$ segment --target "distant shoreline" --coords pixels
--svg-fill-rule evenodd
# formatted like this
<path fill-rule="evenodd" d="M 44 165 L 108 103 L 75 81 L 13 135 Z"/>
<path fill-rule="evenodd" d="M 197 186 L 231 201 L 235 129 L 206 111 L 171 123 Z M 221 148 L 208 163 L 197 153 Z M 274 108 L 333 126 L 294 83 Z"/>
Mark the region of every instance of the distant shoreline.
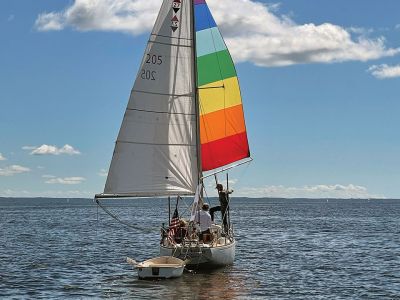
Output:
<path fill-rule="evenodd" d="M 263 200 L 400 200 L 395 198 L 306 198 L 302 197 L 296 198 L 271 197 L 243 197 L 237 196 L 239 197 L 231 197 L 231 199 L 245 199 L 258 200 L 256 199 Z M 71 200 L 75 201 L 79 200 L 92 201 L 95 199 L 91 198 L 82 198 L 60 197 L 0 197 L 0 201 L 7 200 Z M 109 201 L 116 200 L 120 201 L 129 200 L 139 200 L 143 199 L 152 200 L 156 200 L 165 199 L 162 197 L 156 197 L 158 198 L 150 197 L 145 198 L 115 198 L 105 199 L 102 201 Z M 208 199 L 215 199 L 218 197 L 208 197 Z M 191 197 L 185 197 L 186 200 Z"/>

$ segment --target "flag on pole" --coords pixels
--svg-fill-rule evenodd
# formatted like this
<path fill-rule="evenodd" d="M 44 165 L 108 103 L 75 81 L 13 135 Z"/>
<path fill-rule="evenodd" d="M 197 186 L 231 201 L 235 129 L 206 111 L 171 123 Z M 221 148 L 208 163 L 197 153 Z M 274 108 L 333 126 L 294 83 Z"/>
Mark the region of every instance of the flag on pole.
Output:
<path fill-rule="evenodd" d="M 174 241 L 175 235 L 178 229 L 179 225 L 179 217 L 177 207 L 176 207 L 172 218 L 170 222 L 169 227 L 168 237 L 173 243 Z"/>

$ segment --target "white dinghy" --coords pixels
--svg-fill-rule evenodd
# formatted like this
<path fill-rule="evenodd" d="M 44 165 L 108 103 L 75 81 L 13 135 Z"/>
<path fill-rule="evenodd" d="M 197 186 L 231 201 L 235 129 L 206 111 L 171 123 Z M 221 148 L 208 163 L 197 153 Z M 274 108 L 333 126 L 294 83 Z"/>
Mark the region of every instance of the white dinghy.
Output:
<path fill-rule="evenodd" d="M 138 270 L 138 277 L 141 279 L 172 278 L 180 277 L 183 273 L 184 268 L 186 264 L 183 260 L 174 257 L 168 256 L 163 256 L 154 258 L 138 263 L 132 259 L 128 257 L 127 260 L 128 263 L 135 266 Z"/>

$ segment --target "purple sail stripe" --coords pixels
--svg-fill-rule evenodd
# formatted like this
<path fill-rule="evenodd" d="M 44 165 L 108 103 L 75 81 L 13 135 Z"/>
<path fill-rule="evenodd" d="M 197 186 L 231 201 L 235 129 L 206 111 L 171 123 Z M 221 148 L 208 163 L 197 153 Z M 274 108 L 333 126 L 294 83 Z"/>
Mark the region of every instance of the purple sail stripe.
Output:
<path fill-rule="evenodd" d="M 206 4 L 205 0 L 194 0 L 194 3 L 195 5 L 200 4 Z"/>

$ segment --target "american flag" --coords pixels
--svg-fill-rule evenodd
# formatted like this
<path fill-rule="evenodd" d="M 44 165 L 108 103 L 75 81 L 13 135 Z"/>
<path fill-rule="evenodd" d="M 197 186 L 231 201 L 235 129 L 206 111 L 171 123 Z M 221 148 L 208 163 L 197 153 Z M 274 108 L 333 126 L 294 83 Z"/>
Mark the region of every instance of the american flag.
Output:
<path fill-rule="evenodd" d="M 169 225 L 169 229 L 168 236 L 171 241 L 174 241 L 174 238 L 179 226 L 179 220 L 178 211 L 176 207 L 172 218 Z"/>

